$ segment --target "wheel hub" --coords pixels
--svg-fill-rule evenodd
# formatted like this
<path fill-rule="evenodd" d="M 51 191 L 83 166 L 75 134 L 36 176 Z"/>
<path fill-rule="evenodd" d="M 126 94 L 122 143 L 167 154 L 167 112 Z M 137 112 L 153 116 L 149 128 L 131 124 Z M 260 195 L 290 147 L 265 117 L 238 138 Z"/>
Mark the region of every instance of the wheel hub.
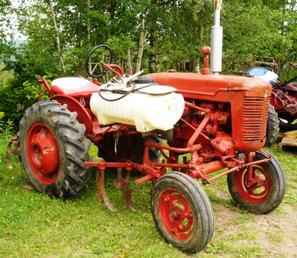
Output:
<path fill-rule="evenodd" d="M 50 128 L 44 124 L 40 123 L 34 123 L 29 130 L 27 136 L 27 150 L 26 152 L 28 161 L 32 171 L 33 176 L 37 179 L 44 184 L 50 184 L 55 182 L 57 176 L 59 165 L 59 150 L 57 141 L 56 137 Z"/>
<path fill-rule="evenodd" d="M 160 195 L 159 207 L 160 213 L 160 217 L 166 229 L 172 237 L 176 239 L 185 241 L 191 236 L 193 228 L 193 217 L 191 205 L 184 195 L 174 189 L 168 189 L 170 190 L 163 191 Z"/>
<path fill-rule="evenodd" d="M 272 186 L 272 182 L 264 167 L 260 165 L 256 165 L 251 168 L 251 172 L 247 169 L 243 172 L 242 173 L 242 177 L 241 175 L 240 180 L 239 189 L 243 198 L 250 202 L 250 203 L 259 204 L 265 201 L 270 192 Z"/>

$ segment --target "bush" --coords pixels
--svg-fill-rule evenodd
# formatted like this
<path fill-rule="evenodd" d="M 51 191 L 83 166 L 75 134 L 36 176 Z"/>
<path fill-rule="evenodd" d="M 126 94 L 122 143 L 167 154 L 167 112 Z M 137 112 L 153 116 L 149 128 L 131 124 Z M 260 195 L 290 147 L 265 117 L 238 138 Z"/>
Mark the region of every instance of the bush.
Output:
<path fill-rule="evenodd" d="M 10 120 L 14 126 L 13 126 L 16 130 L 18 122 L 26 108 L 34 103 L 38 97 L 42 92 L 41 87 L 34 81 L 26 81 L 22 83 L 17 81 L 13 72 L 5 69 L 3 65 L 1 70 L 0 66 L 0 124 L 2 128 L 6 126 Z"/>

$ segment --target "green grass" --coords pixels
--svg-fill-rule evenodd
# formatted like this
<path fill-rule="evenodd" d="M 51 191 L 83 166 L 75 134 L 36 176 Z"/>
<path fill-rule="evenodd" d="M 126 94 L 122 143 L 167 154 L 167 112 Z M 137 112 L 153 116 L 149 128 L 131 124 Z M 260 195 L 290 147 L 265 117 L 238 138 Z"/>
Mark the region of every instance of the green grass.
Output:
<path fill-rule="evenodd" d="M 164 258 L 189 257 L 184 254 L 163 241 L 156 230 L 150 212 L 150 185 L 134 189 L 134 200 L 136 212 L 131 212 L 124 207 L 120 194 L 112 185 L 112 178 L 108 177 L 108 191 L 114 204 L 120 210 L 116 213 L 111 213 L 96 201 L 94 180 L 80 198 L 68 201 L 53 199 L 33 191 L 29 191 L 25 188 L 26 182 L 23 171 L 16 157 L 5 157 L 5 152 L 8 135 L 2 134 L 0 140 L 0 257 L 19 257 L 23 258 L 40 257 L 84 257 L 121 258 L 160 257 Z M 263 216 L 257 216 L 238 209 L 232 203 L 227 190 L 224 178 L 205 188 L 209 195 L 213 206 L 215 217 L 215 236 L 204 252 L 190 256 L 191 257 L 286 257 L 286 244 L 289 249 L 288 235 L 293 238 L 289 241 L 295 241 L 297 236 L 294 231 L 297 226 L 297 220 L 294 216 L 297 202 L 297 160 L 294 154 L 284 153 L 276 148 L 270 150 L 277 156 L 286 172 L 288 180 L 288 190 L 283 204 L 271 214 Z M 291 231 L 287 232 L 287 225 L 291 225 Z"/>

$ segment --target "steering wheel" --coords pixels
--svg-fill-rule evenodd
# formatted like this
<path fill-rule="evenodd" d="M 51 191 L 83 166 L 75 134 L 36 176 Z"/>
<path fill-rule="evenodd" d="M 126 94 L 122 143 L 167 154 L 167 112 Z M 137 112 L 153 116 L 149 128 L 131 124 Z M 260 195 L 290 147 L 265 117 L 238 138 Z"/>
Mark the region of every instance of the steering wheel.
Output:
<path fill-rule="evenodd" d="M 124 73 L 123 69 L 119 66 L 114 64 L 112 64 L 112 55 L 113 57 L 112 51 L 110 47 L 104 44 L 96 45 L 93 49 L 92 48 L 88 54 L 86 64 L 86 69 L 89 76 L 98 79 L 105 81 L 109 80 L 110 79 L 116 75 L 117 76 L 122 76 Z"/>

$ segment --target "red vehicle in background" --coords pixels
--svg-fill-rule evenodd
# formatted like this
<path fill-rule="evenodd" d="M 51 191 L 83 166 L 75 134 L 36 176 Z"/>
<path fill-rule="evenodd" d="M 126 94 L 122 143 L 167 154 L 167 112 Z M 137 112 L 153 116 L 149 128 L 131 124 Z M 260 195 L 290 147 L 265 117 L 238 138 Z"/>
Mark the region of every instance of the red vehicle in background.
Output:
<path fill-rule="evenodd" d="M 272 90 L 271 104 L 274 108 L 278 115 L 280 128 L 283 131 L 297 130 L 297 84 L 297 77 L 285 82 L 281 82 L 278 77 L 278 75 L 274 72 L 272 68 L 265 66 L 254 67 L 249 69 L 246 73 L 247 76 L 260 78 L 267 82 L 271 84 L 273 91 Z"/>

